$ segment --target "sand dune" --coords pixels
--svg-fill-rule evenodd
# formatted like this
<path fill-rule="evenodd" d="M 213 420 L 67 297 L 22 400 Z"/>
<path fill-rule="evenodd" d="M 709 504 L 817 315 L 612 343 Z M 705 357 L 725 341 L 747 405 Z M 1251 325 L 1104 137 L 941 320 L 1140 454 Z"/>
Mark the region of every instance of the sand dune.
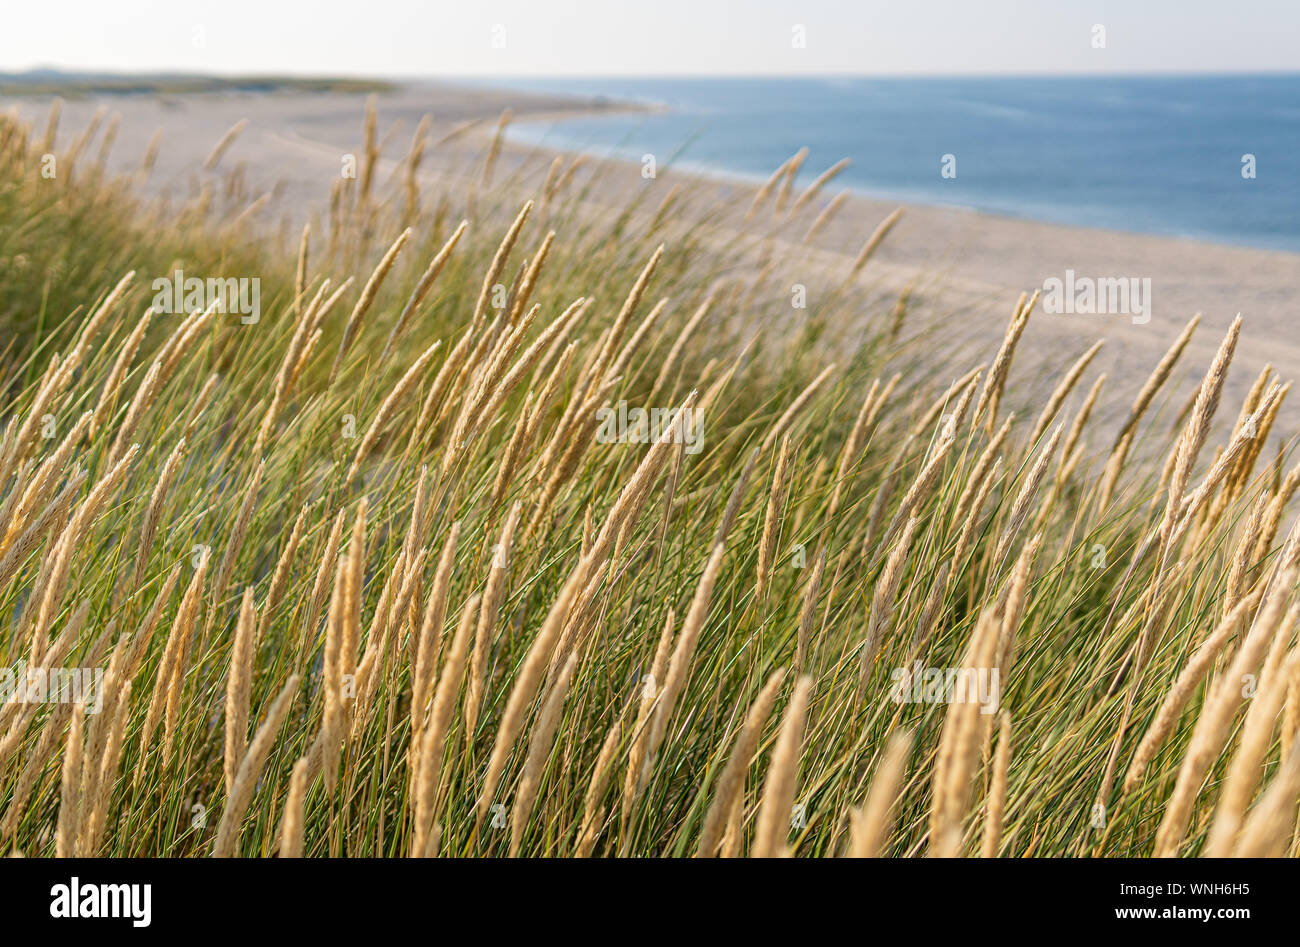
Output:
<path fill-rule="evenodd" d="M 908 205 L 906 214 L 872 262 L 869 282 L 873 291 L 892 295 L 912 286 L 923 303 L 917 316 L 931 327 L 922 353 L 940 371 L 947 358 L 976 345 L 993 353 L 1016 297 L 1072 270 L 1080 276 L 1150 278 L 1152 298 L 1150 320 L 1139 323 L 1129 316 L 1037 313 L 1021 343 L 1035 355 L 1016 366 L 1021 373 L 1041 369 L 1044 379 L 1062 370 L 1101 333 L 1108 342 L 1095 363 L 1120 391 L 1133 392 L 1193 313 L 1203 313 L 1203 323 L 1181 366 L 1184 395 L 1190 379 L 1199 376 L 1231 319 L 1240 311 L 1247 321 L 1226 396 L 1240 398 L 1264 364 L 1272 364 L 1284 378 L 1300 377 L 1300 343 L 1292 329 L 1300 303 L 1300 254 L 1041 223 L 952 208 Z M 298 222 L 320 211 L 344 156 L 359 145 L 364 97 L 360 95 L 280 93 L 98 97 L 65 102 L 62 133 L 75 134 L 99 107 L 120 113 L 122 120 L 110 168 L 132 169 L 157 128 L 165 132 L 152 186 L 179 197 L 197 188 L 195 172 L 216 140 L 240 118 L 250 123 L 224 161 L 243 166 L 249 189 L 274 191 L 271 218 Z M 467 157 L 482 150 L 502 108 L 511 107 L 518 122 L 572 111 L 617 108 L 615 104 L 446 84 L 421 84 L 377 96 L 386 173 L 395 167 L 422 115 L 431 114 L 435 123 L 425 167 L 431 179 L 464 167 Z M 816 239 L 816 264 L 809 272 L 810 286 L 846 267 L 866 236 L 895 204 L 854 196 Z M 668 171 L 652 184 L 684 187 L 692 196 L 690 203 L 711 207 L 731 196 L 743 207 L 755 186 Z M 644 186 L 637 165 L 615 166 L 605 172 L 590 199 L 599 203 L 604 187 L 612 203 L 625 197 L 625 188 Z M 33 96 L 5 101 L 40 124 L 50 100 Z M 535 150 L 512 146 L 503 154 L 504 178 Z M 803 227 L 777 231 L 775 246 L 798 244 Z M 719 224 L 738 233 L 754 227 L 737 213 Z M 520 174 L 516 187 L 536 187 L 538 171 Z M 1300 402 L 1293 399 L 1283 418 L 1300 421 Z M 826 164 L 840 156 L 818 155 Z M 834 188 L 817 200 L 825 205 Z"/>

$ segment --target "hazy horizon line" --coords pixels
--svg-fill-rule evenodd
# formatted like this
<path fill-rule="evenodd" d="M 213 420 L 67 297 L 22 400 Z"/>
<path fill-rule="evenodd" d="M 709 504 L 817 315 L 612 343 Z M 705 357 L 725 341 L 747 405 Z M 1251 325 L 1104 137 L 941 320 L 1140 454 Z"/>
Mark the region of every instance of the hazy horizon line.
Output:
<path fill-rule="evenodd" d="M 986 71 L 926 72 L 716 72 L 608 73 L 604 72 L 546 73 L 530 72 L 508 73 L 409 73 L 286 71 L 257 70 L 243 71 L 160 69 L 135 70 L 112 67 L 66 67 L 55 64 L 44 64 L 11 71 L 0 70 L 0 77 L 13 78 L 50 72 L 70 78 L 108 76 L 127 78 L 183 77 L 188 78 L 339 79 L 395 82 L 438 81 L 554 80 L 559 81 L 577 80 L 746 79 L 946 79 L 1097 78 L 1102 79 L 1300 76 L 1300 68 L 1247 70 L 1233 69 L 1186 70 L 1056 71 L 990 72 Z"/>

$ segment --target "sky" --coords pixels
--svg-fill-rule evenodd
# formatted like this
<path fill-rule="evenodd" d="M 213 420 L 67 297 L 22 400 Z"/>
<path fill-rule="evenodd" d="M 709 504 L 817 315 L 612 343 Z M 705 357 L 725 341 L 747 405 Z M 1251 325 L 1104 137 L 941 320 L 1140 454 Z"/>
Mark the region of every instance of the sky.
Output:
<path fill-rule="evenodd" d="M 1300 70 L 1300 0 L 690 0 L 311 0 L 60 0 L 56 3 L 0 0 L 0 73 L 48 66 L 80 71 L 377 76 L 394 77 L 449 76 L 954 74 L 1232 72 Z M 1097 45 L 1097 26 L 1104 28 L 1104 46 Z"/>

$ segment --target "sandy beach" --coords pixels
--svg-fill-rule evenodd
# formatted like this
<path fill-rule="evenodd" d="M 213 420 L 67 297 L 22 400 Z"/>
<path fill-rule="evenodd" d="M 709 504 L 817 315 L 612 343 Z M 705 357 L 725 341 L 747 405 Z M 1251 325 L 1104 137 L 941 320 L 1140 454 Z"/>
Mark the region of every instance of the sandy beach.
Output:
<path fill-rule="evenodd" d="M 905 204 L 905 214 L 864 273 L 864 290 L 888 298 L 910 288 L 915 308 L 909 328 L 926 329 L 916 355 L 941 373 L 947 359 L 977 348 L 991 358 L 1017 297 L 1071 271 L 1079 277 L 1149 278 L 1152 297 L 1147 315 L 1037 313 L 1021 343 L 1032 356 L 1019 361 L 1015 371 L 1050 382 L 1100 335 L 1108 340 L 1093 365 L 1108 373 L 1108 384 L 1130 397 L 1193 313 L 1202 313 L 1202 324 L 1180 366 L 1181 383 L 1170 398 L 1185 398 L 1237 312 L 1246 323 L 1226 393 L 1230 403 L 1240 398 L 1264 365 L 1271 364 L 1284 379 L 1300 376 L 1300 343 L 1289 329 L 1300 301 L 1300 254 L 1050 224 L 954 208 Z M 282 93 L 259 94 L 123 95 L 89 97 L 64 102 L 62 125 L 64 140 L 79 132 L 98 108 L 122 117 L 109 169 L 132 171 L 156 130 L 165 132 L 151 186 L 179 198 L 194 192 L 198 167 L 225 130 L 243 118 L 249 122 L 223 161 L 241 168 L 250 188 L 274 194 L 266 219 L 294 223 L 321 213 L 342 156 L 358 148 L 365 95 Z M 661 168 L 655 180 L 645 181 L 637 164 L 596 161 L 603 168 L 588 201 L 622 203 L 633 188 L 654 187 L 687 195 L 682 206 L 706 208 L 719 235 L 714 241 L 723 263 L 736 237 L 767 228 L 771 258 L 800 258 L 811 294 L 846 270 L 864 239 L 897 204 L 853 195 L 808 247 L 801 247 L 808 223 L 773 224 L 768 214 L 747 222 L 742 214 L 756 186 Z M 550 120 L 568 114 L 623 107 L 616 103 L 447 84 L 411 84 L 377 96 L 384 174 L 397 166 L 421 117 L 431 115 L 434 122 L 425 173 L 431 181 L 457 173 L 484 151 L 503 108 L 511 108 L 516 122 Z M 523 196 L 536 189 L 549 162 L 534 149 L 510 144 L 502 154 L 503 178 Z M 50 104 L 44 96 L 3 100 L 41 127 Z M 806 210 L 811 220 L 837 190 L 831 186 Z M 813 155 L 807 167 L 820 170 L 842 156 Z M 1300 421 L 1300 403 L 1291 404 L 1283 418 Z"/>

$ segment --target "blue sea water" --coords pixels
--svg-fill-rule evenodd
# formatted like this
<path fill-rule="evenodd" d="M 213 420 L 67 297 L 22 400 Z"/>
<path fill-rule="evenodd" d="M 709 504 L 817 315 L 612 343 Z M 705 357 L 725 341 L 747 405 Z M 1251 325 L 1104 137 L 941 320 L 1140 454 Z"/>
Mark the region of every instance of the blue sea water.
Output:
<path fill-rule="evenodd" d="M 517 124 L 512 131 L 515 140 L 639 159 L 648 153 L 690 169 L 764 178 L 802 146 L 811 149 L 799 178 L 803 185 L 843 156 L 853 161 L 832 186 L 905 201 L 962 206 L 1007 215 L 1075 225 L 1192 237 L 1219 242 L 1300 251 L 1300 73 L 1245 76 L 940 78 L 546 79 L 504 80 L 493 85 L 655 104 L 664 110 Z M 956 177 L 940 176 L 945 154 L 956 158 Z M 1243 155 L 1254 155 L 1255 178 L 1243 177 Z"/>

